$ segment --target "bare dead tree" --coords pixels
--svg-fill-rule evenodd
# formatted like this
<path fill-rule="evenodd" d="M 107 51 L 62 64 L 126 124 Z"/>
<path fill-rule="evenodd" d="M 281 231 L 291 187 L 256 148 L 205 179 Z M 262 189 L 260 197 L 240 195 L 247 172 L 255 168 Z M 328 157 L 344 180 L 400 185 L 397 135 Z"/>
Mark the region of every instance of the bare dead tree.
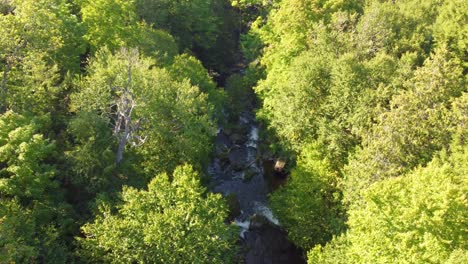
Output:
<path fill-rule="evenodd" d="M 135 49 L 130 52 L 126 50 L 121 50 L 124 54 L 128 55 L 127 82 L 124 87 L 113 87 L 111 84 L 111 89 L 114 90 L 117 95 L 116 101 L 113 107 L 115 111 L 112 116 L 114 117 L 114 122 L 113 133 L 119 142 L 116 157 L 116 164 L 121 164 L 125 147 L 128 143 L 134 146 L 140 146 L 145 143 L 147 136 L 138 135 L 141 130 L 142 132 L 142 125 L 143 121 L 141 118 L 133 121 L 133 113 L 136 106 L 137 106 L 135 98 L 131 88 L 132 82 L 132 65 L 134 65 L 135 61 L 138 57 L 138 51 Z"/>

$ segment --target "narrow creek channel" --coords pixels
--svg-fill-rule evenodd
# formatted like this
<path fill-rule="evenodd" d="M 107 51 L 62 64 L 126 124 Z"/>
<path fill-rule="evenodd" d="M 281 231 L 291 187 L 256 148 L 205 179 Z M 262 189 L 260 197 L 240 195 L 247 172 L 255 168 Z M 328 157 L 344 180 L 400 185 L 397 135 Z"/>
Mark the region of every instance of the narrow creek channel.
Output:
<path fill-rule="evenodd" d="M 263 166 L 262 154 L 258 148 L 262 140 L 259 136 L 259 126 L 254 114 L 255 104 L 255 94 L 250 90 L 248 98 L 244 98 L 240 100 L 246 100 L 245 109 L 241 109 L 240 113 L 235 115 L 227 125 L 219 126 L 215 143 L 213 159 L 208 168 L 208 173 L 211 178 L 210 188 L 212 192 L 220 193 L 227 199 L 231 209 L 230 220 L 240 227 L 239 240 L 242 250 L 242 258 L 241 263 L 251 264 L 276 263 L 305 263 L 301 251 L 288 241 L 286 233 L 281 227 L 281 223 L 275 217 L 268 205 L 268 195 L 271 191 L 271 187 L 266 179 Z M 239 69 L 238 73 L 242 74 L 243 70 Z"/>

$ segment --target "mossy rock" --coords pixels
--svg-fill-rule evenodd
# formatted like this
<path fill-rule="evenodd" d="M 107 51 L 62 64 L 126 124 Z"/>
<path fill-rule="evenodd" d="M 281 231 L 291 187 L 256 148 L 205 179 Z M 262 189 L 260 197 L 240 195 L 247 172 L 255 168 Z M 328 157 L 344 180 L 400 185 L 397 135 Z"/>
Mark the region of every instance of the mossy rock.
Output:
<path fill-rule="evenodd" d="M 225 146 L 217 146 L 216 153 L 216 157 L 223 161 L 225 160 L 229 160 L 229 156 L 230 148 L 229 148 Z"/>
<path fill-rule="evenodd" d="M 252 167 L 248 168 L 245 172 L 244 176 L 244 180 L 243 181 L 247 183 L 248 182 L 250 182 L 253 178 L 254 177 L 256 176 L 258 172 L 253 168 Z"/>
<path fill-rule="evenodd" d="M 234 193 L 229 193 L 225 198 L 227 202 L 229 210 L 229 212 L 228 217 L 229 221 L 233 221 L 235 218 L 241 214 L 241 210 L 239 201 L 236 194 Z"/>
<path fill-rule="evenodd" d="M 235 144 L 240 145 L 246 143 L 248 139 L 246 135 L 244 134 L 233 133 L 230 137 L 231 141 Z"/>
<path fill-rule="evenodd" d="M 248 126 L 241 124 L 237 124 L 232 127 L 233 133 L 241 134 L 242 135 L 246 135 L 247 137 L 248 133 L 249 135 L 250 129 Z"/>
<path fill-rule="evenodd" d="M 250 224 L 249 229 L 254 230 L 262 229 L 263 228 L 271 225 L 270 221 L 265 216 L 257 214 L 255 214 L 251 217 L 250 222 Z"/>

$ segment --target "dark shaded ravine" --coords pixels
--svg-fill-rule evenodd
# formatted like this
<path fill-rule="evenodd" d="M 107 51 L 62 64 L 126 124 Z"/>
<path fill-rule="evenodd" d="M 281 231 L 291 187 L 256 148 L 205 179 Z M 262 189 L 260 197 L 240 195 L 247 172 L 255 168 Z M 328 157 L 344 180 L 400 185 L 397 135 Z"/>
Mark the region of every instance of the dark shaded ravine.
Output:
<path fill-rule="evenodd" d="M 255 94 L 249 90 L 247 98 L 240 99 L 248 101 L 238 115 L 230 118 L 231 122 L 224 127 L 220 126 L 216 137 L 213 159 L 208 169 L 208 173 L 211 177 L 210 188 L 213 192 L 220 193 L 227 199 L 231 209 L 230 220 L 240 227 L 239 233 L 239 243 L 242 249 L 239 262 L 248 264 L 277 263 L 305 263 L 301 251 L 288 241 L 285 231 L 281 229 L 279 222 L 268 207 L 268 194 L 271 190 L 264 173 L 262 156 L 258 147 L 261 142 L 259 135 L 259 127 L 254 115 L 255 103 Z M 238 68 L 235 73 L 242 74 L 244 69 Z M 230 114 L 226 112 L 226 118 Z"/>

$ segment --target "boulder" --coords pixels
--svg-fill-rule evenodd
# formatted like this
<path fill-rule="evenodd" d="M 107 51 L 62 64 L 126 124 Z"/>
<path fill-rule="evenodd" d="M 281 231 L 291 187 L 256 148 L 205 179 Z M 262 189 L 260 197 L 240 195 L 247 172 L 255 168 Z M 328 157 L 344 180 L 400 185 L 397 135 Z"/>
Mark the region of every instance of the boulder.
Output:
<path fill-rule="evenodd" d="M 229 158 L 229 149 L 225 148 L 224 149 L 220 148 L 219 149 L 217 148 L 216 154 L 216 158 L 217 158 L 222 161 L 223 161 L 223 162 L 228 160 Z"/>
<path fill-rule="evenodd" d="M 248 141 L 247 135 L 246 137 L 245 134 L 233 133 L 230 137 L 230 139 L 233 143 L 237 145 L 241 145 Z"/>
<path fill-rule="evenodd" d="M 232 133 L 236 133 L 244 135 L 248 135 L 250 130 L 250 126 L 241 122 L 238 123 L 233 125 L 232 124 L 231 130 L 232 128 Z"/>
<path fill-rule="evenodd" d="M 254 167 L 249 167 L 249 168 L 245 170 L 244 178 L 244 182 L 247 183 L 251 181 L 253 177 L 254 177 L 258 174 L 258 170 Z"/>
<path fill-rule="evenodd" d="M 224 133 L 228 136 L 230 136 L 233 132 L 233 131 L 232 127 L 225 127 L 223 130 Z"/>
<path fill-rule="evenodd" d="M 269 223 L 263 224 L 262 221 L 267 220 L 260 217 L 256 220 L 251 222 L 252 230 L 248 233 L 249 238 L 245 241 L 247 250 L 244 260 L 246 264 L 256 264 L 260 263 L 264 264 L 268 263 L 279 264 L 305 264 L 306 262 L 303 256 L 303 252 L 292 244 L 287 238 L 287 233 L 277 227 L 270 225 Z M 254 225 L 262 223 L 261 227 L 257 229 L 253 229 L 252 222 L 257 222 Z M 251 235 L 251 233 L 256 235 Z"/>
<path fill-rule="evenodd" d="M 232 143 L 228 135 L 223 131 L 221 131 L 221 132 L 217 134 L 215 141 L 215 145 L 218 146 L 223 146 L 229 148 L 232 146 Z"/>
<path fill-rule="evenodd" d="M 271 224 L 267 218 L 265 216 L 257 214 L 254 214 L 250 219 L 250 224 L 249 229 L 252 230 L 261 229 L 266 226 L 271 225 Z"/>
<path fill-rule="evenodd" d="M 247 148 L 242 147 L 238 147 L 238 148 L 231 149 L 230 153 L 229 154 L 229 161 L 231 165 L 234 170 L 241 170 L 248 166 L 248 159 L 247 161 L 248 156 L 248 152 Z"/>
<path fill-rule="evenodd" d="M 229 222 L 232 222 L 235 218 L 241 214 L 241 209 L 239 201 L 236 194 L 234 193 L 229 193 L 225 198 L 227 202 L 229 210 L 228 218 Z"/>

